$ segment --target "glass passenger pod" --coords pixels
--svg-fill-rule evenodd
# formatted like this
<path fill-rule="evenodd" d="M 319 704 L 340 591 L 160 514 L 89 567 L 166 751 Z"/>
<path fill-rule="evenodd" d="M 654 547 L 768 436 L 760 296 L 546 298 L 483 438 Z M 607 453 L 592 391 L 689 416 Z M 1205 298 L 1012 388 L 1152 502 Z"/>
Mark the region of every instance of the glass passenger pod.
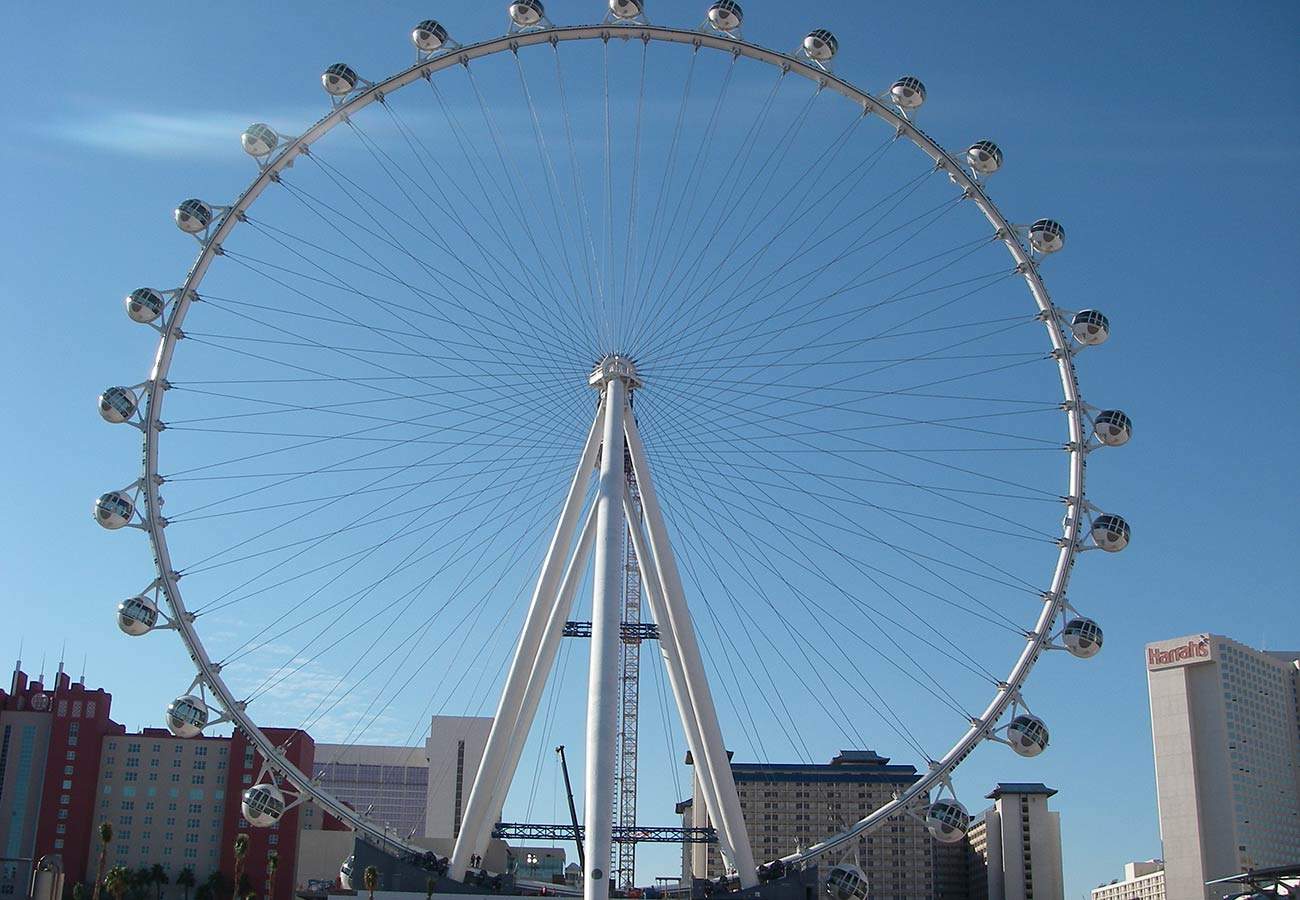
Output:
<path fill-rule="evenodd" d="M 359 81 L 359 76 L 351 67 L 344 63 L 337 63 L 328 67 L 321 77 L 323 87 L 331 96 L 342 97 L 354 91 Z"/>
<path fill-rule="evenodd" d="M 130 636 L 141 636 L 151 631 L 155 626 L 159 618 L 159 614 L 156 604 L 150 598 L 143 596 L 136 596 L 120 602 L 117 609 L 117 622 L 121 631 Z"/>
<path fill-rule="evenodd" d="M 1132 421 L 1126 414 L 1118 410 L 1102 410 L 1096 417 L 1094 421 L 1094 433 L 1105 446 L 1121 446 L 1127 443 L 1132 435 Z"/>
<path fill-rule="evenodd" d="M 508 14 L 511 20 L 517 27 L 525 28 L 537 25 L 545 15 L 545 10 L 541 0 L 516 0 L 508 6 Z"/>
<path fill-rule="evenodd" d="M 190 198 L 178 205 L 174 212 L 174 218 L 177 225 L 182 231 L 188 234 L 199 234 L 206 230 L 213 220 L 213 213 L 211 207 L 202 200 L 195 198 Z"/>
<path fill-rule="evenodd" d="M 1091 535 L 1096 546 L 1108 552 L 1120 552 L 1128 545 L 1131 534 L 1130 526 L 1125 519 L 1120 516 L 1112 514 L 1104 514 L 1096 517 L 1093 521 L 1091 529 Z"/>
<path fill-rule="evenodd" d="M 983 140 L 975 143 L 967 149 L 967 162 L 974 171 L 981 175 L 991 175 L 1000 169 L 1003 161 L 1003 152 L 993 141 Z"/>
<path fill-rule="evenodd" d="M 859 867 L 849 864 L 840 864 L 833 867 L 823 884 L 825 895 L 833 900 L 868 900 L 869 892 L 868 879 Z"/>
<path fill-rule="evenodd" d="M 264 783 L 252 786 L 243 792 L 241 806 L 242 815 L 252 826 L 262 828 L 274 826 L 284 814 L 286 805 L 283 793 L 274 784 Z"/>
<path fill-rule="evenodd" d="M 1085 659 L 1093 657 L 1100 651 L 1103 641 L 1103 633 L 1101 627 L 1093 619 L 1078 617 L 1068 621 L 1062 631 L 1062 642 L 1069 652 L 1076 657 Z"/>
<path fill-rule="evenodd" d="M 638 0 L 609 0 L 609 7 L 610 11 L 616 18 L 628 20 L 638 18 L 643 12 L 643 3 Z"/>
<path fill-rule="evenodd" d="M 1083 345 L 1094 346 L 1104 343 L 1109 338 L 1109 322 L 1107 317 L 1098 310 L 1087 309 L 1078 312 L 1071 318 L 1071 330 L 1076 340 Z"/>
<path fill-rule="evenodd" d="M 166 708 L 165 719 L 166 726 L 173 735 L 183 738 L 191 738 L 199 735 L 209 720 L 209 710 L 207 704 L 201 697 L 192 694 L 178 697 Z"/>
<path fill-rule="evenodd" d="M 802 46 L 805 53 L 810 59 L 820 62 L 829 62 L 835 55 L 838 48 L 838 41 L 830 31 L 825 29 L 817 29 L 808 34 L 804 39 Z"/>
<path fill-rule="evenodd" d="M 101 417 L 107 422 L 114 424 L 126 423 L 135 413 L 138 407 L 138 400 L 134 392 L 129 388 L 118 386 L 106 388 L 98 397 L 98 406 Z"/>
<path fill-rule="evenodd" d="M 708 20 L 716 29 L 726 32 L 735 31 L 741 27 L 743 20 L 743 10 L 740 4 L 734 0 L 719 0 L 710 6 L 707 15 Z"/>
<path fill-rule="evenodd" d="M 442 48 L 448 38 L 448 31 L 436 20 L 429 19 L 422 21 L 416 25 L 411 34 L 411 40 L 418 51 L 425 53 L 432 53 Z"/>
<path fill-rule="evenodd" d="M 1007 739 L 1014 751 L 1019 755 L 1025 757 L 1035 757 L 1047 748 L 1049 741 L 1049 733 L 1046 725 L 1040 718 L 1026 713 L 1013 718 L 1007 729 Z"/>
<path fill-rule="evenodd" d="M 165 300 L 159 292 L 151 288 L 138 288 L 125 297 L 124 305 L 128 315 L 133 321 L 143 324 L 151 323 L 161 315 L 165 306 Z"/>
<path fill-rule="evenodd" d="M 116 530 L 128 525 L 134 513 L 134 502 L 125 494 L 118 491 L 103 493 L 95 502 L 93 510 L 93 515 L 96 521 L 104 528 L 110 530 Z"/>
<path fill-rule="evenodd" d="M 256 158 L 266 157 L 274 151 L 279 143 L 279 137 L 276 132 L 264 123 L 256 123 L 249 126 L 241 136 L 241 144 L 246 153 Z"/>
<path fill-rule="evenodd" d="M 355 863 L 355 859 L 354 855 L 349 855 L 341 865 L 339 873 L 339 884 L 341 889 L 347 891 L 353 890 L 352 883 L 352 879 Z"/>
<path fill-rule="evenodd" d="M 890 94 L 893 101 L 897 106 L 905 110 L 915 110 L 922 106 L 926 98 L 926 90 L 922 82 L 914 76 L 906 76 L 896 81 L 891 87 Z"/>
<path fill-rule="evenodd" d="M 1056 252 L 1064 247 L 1065 233 L 1063 226 L 1058 222 L 1048 219 L 1039 219 L 1030 226 L 1029 235 L 1031 246 L 1040 253 L 1045 255 Z"/>
<path fill-rule="evenodd" d="M 943 843 L 955 843 L 964 837 L 969 827 L 969 814 L 963 805 L 955 799 L 938 799 L 927 809 L 925 818 L 926 824 L 933 838 Z"/>

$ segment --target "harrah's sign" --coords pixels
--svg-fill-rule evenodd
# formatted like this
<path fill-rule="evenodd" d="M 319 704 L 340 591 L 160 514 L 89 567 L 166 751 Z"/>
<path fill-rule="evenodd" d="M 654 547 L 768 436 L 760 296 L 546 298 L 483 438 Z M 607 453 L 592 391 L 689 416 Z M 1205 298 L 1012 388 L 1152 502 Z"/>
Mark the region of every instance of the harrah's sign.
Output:
<path fill-rule="evenodd" d="M 1161 645 L 1148 645 L 1147 650 L 1147 669 L 1152 670 L 1180 666 L 1209 661 L 1213 658 L 1211 641 L 1209 635 L 1198 635 Z"/>

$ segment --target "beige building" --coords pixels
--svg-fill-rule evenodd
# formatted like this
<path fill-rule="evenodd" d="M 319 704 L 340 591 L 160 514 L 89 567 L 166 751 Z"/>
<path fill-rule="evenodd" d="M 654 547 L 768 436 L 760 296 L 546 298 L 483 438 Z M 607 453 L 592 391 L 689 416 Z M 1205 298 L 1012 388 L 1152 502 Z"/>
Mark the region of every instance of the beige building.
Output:
<path fill-rule="evenodd" d="M 1186 900 L 1215 897 L 1223 888 L 1206 888 L 1204 882 L 1250 869 L 1291 863 L 1300 858 L 1300 715 L 1297 704 L 1300 652 L 1259 651 L 1220 635 L 1201 633 L 1148 644 L 1146 654 L 1159 809 L 1168 897 Z"/>
<path fill-rule="evenodd" d="M 200 883 L 219 866 L 227 790 L 240 791 L 239 786 L 228 787 L 230 739 L 222 737 L 177 738 L 164 729 L 147 729 L 140 733 L 106 737 L 101 744 L 95 818 L 113 825 L 113 840 L 106 864 L 137 868 L 161 864 L 172 879 L 184 868 L 191 868 Z M 92 842 L 86 871 L 96 872 L 99 848 Z"/>
<path fill-rule="evenodd" d="M 486 744 L 493 720 L 489 717 L 467 717 L 433 716 L 425 749 L 427 768 L 427 785 L 424 835 L 431 838 L 454 838 L 458 835 L 462 818 Z M 496 821 L 500 820 L 500 810 L 496 810 Z"/>
<path fill-rule="evenodd" d="M 919 776 L 914 766 L 890 764 L 890 760 L 871 751 L 845 750 L 827 764 L 776 764 L 732 763 L 732 770 L 755 858 L 762 863 L 805 848 L 850 825 L 891 800 L 895 793 L 913 784 Z M 932 839 L 922 821 L 902 815 L 823 860 L 823 868 L 841 862 L 858 864 L 868 876 L 872 900 L 915 900 L 934 896 Z M 716 844 L 693 844 L 684 856 L 684 879 L 722 875 L 722 863 Z M 685 827 L 703 827 L 710 824 L 697 780 L 692 800 L 678 805 Z"/>
<path fill-rule="evenodd" d="M 1142 862 L 1130 862 L 1125 864 L 1123 879 L 1099 886 L 1091 891 L 1091 900 L 1166 900 L 1164 865 L 1162 860 L 1151 860 Z"/>
<path fill-rule="evenodd" d="M 968 895 L 973 900 L 1064 900 L 1064 891 L 1059 813 L 1048 808 L 1048 800 L 1057 792 L 1040 783 L 1002 783 L 986 796 L 995 804 L 975 819 L 968 832 L 967 841 L 972 859 Z"/>
<path fill-rule="evenodd" d="M 425 747 L 403 747 L 376 745 L 349 745 L 316 743 L 314 775 L 322 786 L 334 796 L 386 826 L 402 839 L 424 835 L 429 770 Z"/>

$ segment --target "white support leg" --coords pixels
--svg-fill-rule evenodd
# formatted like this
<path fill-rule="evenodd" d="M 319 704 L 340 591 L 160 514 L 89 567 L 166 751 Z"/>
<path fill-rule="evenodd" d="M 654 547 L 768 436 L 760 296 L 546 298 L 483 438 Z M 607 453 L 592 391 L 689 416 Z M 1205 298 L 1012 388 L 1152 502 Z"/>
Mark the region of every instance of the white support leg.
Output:
<path fill-rule="evenodd" d="M 524 699 L 514 731 L 522 738 L 511 743 L 511 751 L 497 779 L 489 808 L 494 814 L 502 808 L 519 762 L 563 638 L 563 628 L 570 615 L 578 587 L 589 560 L 595 534 L 596 515 L 594 508 L 589 514 L 551 609 L 538 655 L 525 690 Z M 486 849 L 494 823 L 490 815 L 483 821 L 474 845 Z"/>
<path fill-rule="evenodd" d="M 758 882 L 756 868 L 735 785 L 689 611 L 686 606 L 683 587 L 634 417 L 623 416 L 628 449 L 641 494 L 651 552 L 663 592 L 670 633 L 674 634 L 700 731 L 704 759 L 695 756 L 697 770 L 702 763 L 707 766 L 719 798 L 718 827 L 720 832 L 725 832 L 734 852 L 737 872 L 742 888 L 754 887 Z"/>
<path fill-rule="evenodd" d="M 572 544 L 605 418 L 602 407 L 596 414 L 542 567 L 479 767 L 469 797 L 449 867 L 449 876 L 457 880 L 463 880 L 471 856 L 485 851 L 476 842 L 485 820 L 495 814 L 492 804 L 501 772 L 515 742 L 522 744 L 527 735 L 518 735 L 516 729 L 527 683 L 532 674 L 547 620 L 554 602 L 563 566 Z"/>
<path fill-rule="evenodd" d="M 642 589 L 653 619 L 660 627 L 659 647 L 682 724 L 687 745 L 695 764 L 695 778 L 699 781 L 706 814 L 716 820 L 720 802 L 708 767 L 702 764 L 702 749 L 696 713 L 688 691 L 675 636 L 670 629 L 662 591 L 646 537 L 629 499 L 625 497 L 624 506 L 629 532 L 638 562 L 642 580 Z M 723 832 L 718 829 L 719 850 L 727 867 L 735 869 L 734 853 Z"/>
<path fill-rule="evenodd" d="M 609 377 L 604 383 L 604 421 L 599 486 L 596 501 L 596 535 L 594 553 L 591 651 L 588 687 L 585 792 L 585 849 L 584 900 L 609 900 L 611 847 L 618 709 L 618 675 L 621 616 L 623 512 L 625 486 L 623 421 L 626 408 L 626 387 L 620 377 Z"/>

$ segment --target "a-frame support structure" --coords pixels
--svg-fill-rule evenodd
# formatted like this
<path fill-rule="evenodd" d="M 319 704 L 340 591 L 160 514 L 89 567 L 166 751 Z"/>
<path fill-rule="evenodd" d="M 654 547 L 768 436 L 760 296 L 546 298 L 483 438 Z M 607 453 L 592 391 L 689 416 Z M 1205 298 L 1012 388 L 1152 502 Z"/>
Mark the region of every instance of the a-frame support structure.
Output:
<path fill-rule="evenodd" d="M 540 572 L 455 845 L 448 875 L 463 880 L 471 856 L 484 852 L 494 824 L 492 817 L 505 800 L 555 659 L 577 590 L 589 560 L 593 568 L 592 631 L 587 699 L 584 897 L 588 900 L 608 900 L 618 740 L 624 533 L 628 535 L 640 570 L 642 594 L 660 633 L 659 646 L 684 732 L 724 860 L 745 888 L 758 884 L 755 863 L 675 557 L 629 398 L 642 384 L 631 360 L 614 354 L 601 360 L 588 381 L 600 394 L 600 402 Z M 643 516 L 638 516 L 627 490 L 629 464 L 639 490 Z M 580 529 L 593 468 L 598 470 L 595 497 Z"/>

